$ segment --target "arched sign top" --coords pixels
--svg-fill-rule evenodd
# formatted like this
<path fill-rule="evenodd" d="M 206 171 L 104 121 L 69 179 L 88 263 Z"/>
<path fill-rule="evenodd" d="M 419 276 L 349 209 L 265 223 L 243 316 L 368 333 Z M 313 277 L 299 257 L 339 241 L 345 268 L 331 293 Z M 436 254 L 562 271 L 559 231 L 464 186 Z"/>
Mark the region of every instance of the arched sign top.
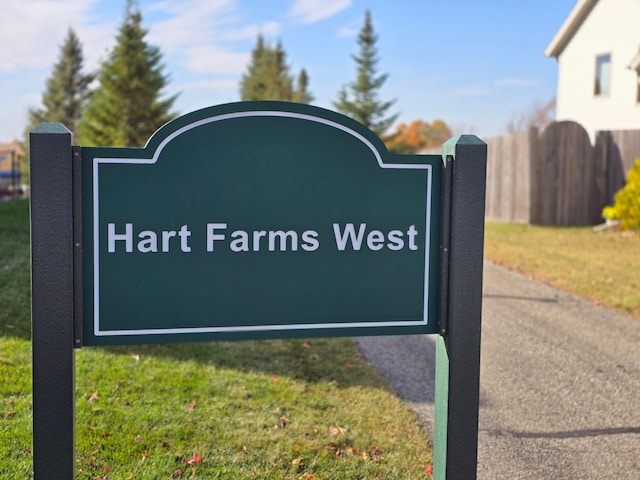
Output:
<path fill-rule="evenodd" d="M 147 150 L 153 147 L 154 151 L 153 159 L 157 159 L 164 147 L 176 137 L 194 128 L 212 123 L 245 118 L 275 117 L 302 120 L 324 125 L 340 130 L 350 135 L 356 140 L 366 145 L 371 151 L 382 168 L 383 158 L 389 154 L 383 142 L 370 130 L 363 125 L 344 115 L 320 107 L 290 102 L 272 101 L 253 101 L 251 102 L 238 102 L 208 107 L 183 115 L 167 123 L 153 134 L 145 146 Z"/>
<path fill-rule="evenodd" d="M 377 135 L 358 122 L 344 115 L 320 107 L 290 102 L 272 101 L 255 101 L 253 102 L 238 102 L 203 108 L 177 118 L 167 123 L 151 136 L 144 148 L 146 152 L 153 151 L 150 163 L 155 163 L 169 144 L 177 138 L 199 127 L 235 120 L 255 118 L 278 118 L 298 120 L 328 127 L 345 133 L 351 137 L 354 142 L 359 142 L 369 150 L 380 168 L 427 168 L 411 156 L 395 156 L 389 153 L 385 145 Z"/>

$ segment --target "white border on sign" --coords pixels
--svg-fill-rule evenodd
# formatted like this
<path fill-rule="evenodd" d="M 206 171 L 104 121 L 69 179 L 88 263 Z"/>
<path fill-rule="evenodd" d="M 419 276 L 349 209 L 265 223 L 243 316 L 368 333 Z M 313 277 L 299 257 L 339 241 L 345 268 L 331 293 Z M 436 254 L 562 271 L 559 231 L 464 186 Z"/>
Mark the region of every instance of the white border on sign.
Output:
<path fill-rule="evenodd" d="M 370 141 L 358 132 L 342 124 L 323 118 L 301 113 L 276 111 L 262 111 L 258 110 L 223 114 L 199 120 L 180 128 L 165 138 L 156 149 L 152 159 L 105 158 L 93 158 L 93 235 L 94 287 L 94 336 L 119 336 L 185 334 L 250 332 L 255 331 L 270 331 L 386 327 L 423 326 L 428 324 L 429 261 L 430 251 L 429 247 L 430 237 L 432 174 L 432 166 L 421 164 L 384 164 L 380 153 Z M 200 327 L 117 330 L 101 330 L 100 326 L 99 229 L 99 193 L 98 188 L 99 164 L 152 164 L 156 163 L 163 149 L 171 140 L 190 130 L 206 124 L 227 120 L 248 117 L 281 117 L 301 119 L 323 124 L 341 130 L 362 142 L 372 151 L 381 169 L 420 169 L 427 170 L 425 249 L 425 273 L 423 299 L 423 319 L 417 322 L 411 321 L 328 323 L 274 325 L 247 325 L 220 327 Z"/>

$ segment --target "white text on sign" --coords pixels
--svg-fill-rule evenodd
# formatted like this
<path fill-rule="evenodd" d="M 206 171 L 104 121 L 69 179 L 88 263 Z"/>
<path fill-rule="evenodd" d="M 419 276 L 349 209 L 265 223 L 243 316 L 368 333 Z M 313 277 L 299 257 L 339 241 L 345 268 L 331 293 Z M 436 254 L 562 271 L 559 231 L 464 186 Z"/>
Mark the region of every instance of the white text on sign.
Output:
<path fill-rule="evenodd" d="M 230 232 L 229 223 L 206 223 L 206 251 L 213 253 L 223 248 L 233 252 L 295 252 L 299 251 L 312 252 L 320 249 L 320 236 L 318 231 L 310 229 L 300 233 L 294 230 L 246 230 L 236 229 Z M 186 224 L 174 230 L 137 230 L 132 222 L 119 225 L 113 223 L 107 223 L 107 253 L 131 253 L 135 251 L 142 253 L 151 253 L 177 251 L 190 254 L 192 233 Z M 351 223 L 342 224 L 332 223 L 334 246 L 339 251 L 379 251 L 383 250 L 398 251 L 406 249 L 413 251 L 418 250 L 417 236 L 418 232 L 414 224 L 402 229 L 392 229 L 388 231 L 369 229 L 366 223 L 355 224 Z"/>

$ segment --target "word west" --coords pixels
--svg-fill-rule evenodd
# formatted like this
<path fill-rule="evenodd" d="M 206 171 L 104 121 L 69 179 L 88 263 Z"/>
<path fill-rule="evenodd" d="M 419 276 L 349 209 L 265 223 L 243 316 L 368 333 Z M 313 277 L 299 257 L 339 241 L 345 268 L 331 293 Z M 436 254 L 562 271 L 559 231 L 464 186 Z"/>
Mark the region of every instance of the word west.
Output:
<path fill-rule="evenodd" d="M 223 249 L 233 252 L 294 252 L 299 251 L 312 252 L 320 249 L 320 236 L 316 230 L 306 230 L 301 233 L 291 230 L 234 230 L 229 233 L 228 223 L 207 223 L 205 242 L 207 252 L 216 252 Z M 107 253 L 131 252 L 151 253 L 176 251 L 191 253 L 192 232 L 186 224 L 176 230 L 136 230 L 131 222 L 121 226 L 108 222 L 107 229 Z M 332 225 L 334 245 L 338 251 L 359 251 L 363 250 L 376 251 L 384 250 L 399 251 L 405 249 L 413 251 L 418 250 L 417 238 L 418 232 L 414 224 L 404 230 L 394 229 L 387 232 L 367 228 L 367 223 L 361 223 L 357 226 L 351 222 L 343 225 L 335 223 Z"/>

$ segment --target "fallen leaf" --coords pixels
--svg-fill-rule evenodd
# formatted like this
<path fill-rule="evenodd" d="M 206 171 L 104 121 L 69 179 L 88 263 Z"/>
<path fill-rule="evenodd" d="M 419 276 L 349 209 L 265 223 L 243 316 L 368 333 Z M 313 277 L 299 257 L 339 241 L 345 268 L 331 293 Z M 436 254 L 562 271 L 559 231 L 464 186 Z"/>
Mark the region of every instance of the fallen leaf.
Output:
<path fill-rule="evenodd" d="M 339 437 L 344 435 L 345 433 L 345 429 L 341 427 L 337 426 L 330 426 L 329 429 L 330 436 L 335 437 Z"/>
<path fill-rule="evenodd" d="M 194 411 L 195 409 L 195 401 L 192 400 L 189 404 L 188 406 L 188 410 L 190 411 Z"/>
<path fill-rule="evenodd" d="M 429 465 L 425 468 L 425 472 L 428 474 L 432 475 L 433 473 L 433 466 L 431 465 Z"/>
<path fill-rule="evenodd" d="M 201 456 L 197 454 L 194 454 L 192 458 L 185 463 L 188 465 L 193 465 L 197 464 L 202 463 L 203 460 Z"/>
<path fill-rule="evenodd" d="M 311 343 L 307 341 L 306 341 L 301 345 L 305 348 L 312 348 Z"/>
<path fill-rule="evenodd" d="M 292 465 L 297 466 L 303 464 L 303 460 L 300 456 L 292 461 Z"/>
<path fill-rule="evenodd" d="M 375 462 L 379 461 L 381 456 L 381 454 L 377 446 L 374 445 L 371 449 L 371 459 Z"/>
<path fill-rule="evenodd" d="M 140 359 L 140 355 L 138 354 L 131 354 L 131 356 L 137 363 Z"/>
<path fill-rule="evenodd" d="M 138 435 L 137 434 L 134 438 L 134 441 L 139 442 L 143 442 L 144 440 L 142 436 Z"/>
<path fill-rule="evenodd" d="M 278 382 L 279 380 L 279 376 L 275 375 L 272 375 L 271 377 L 271 381 L 274 382 Z"/>
<path fill-rule="evenodd" d="M 90 396 L 87 401 L 90 403 L 93 403 L 97 398 L 98 400 L 98 392 L 96 391 L 94 391 Z"/>

